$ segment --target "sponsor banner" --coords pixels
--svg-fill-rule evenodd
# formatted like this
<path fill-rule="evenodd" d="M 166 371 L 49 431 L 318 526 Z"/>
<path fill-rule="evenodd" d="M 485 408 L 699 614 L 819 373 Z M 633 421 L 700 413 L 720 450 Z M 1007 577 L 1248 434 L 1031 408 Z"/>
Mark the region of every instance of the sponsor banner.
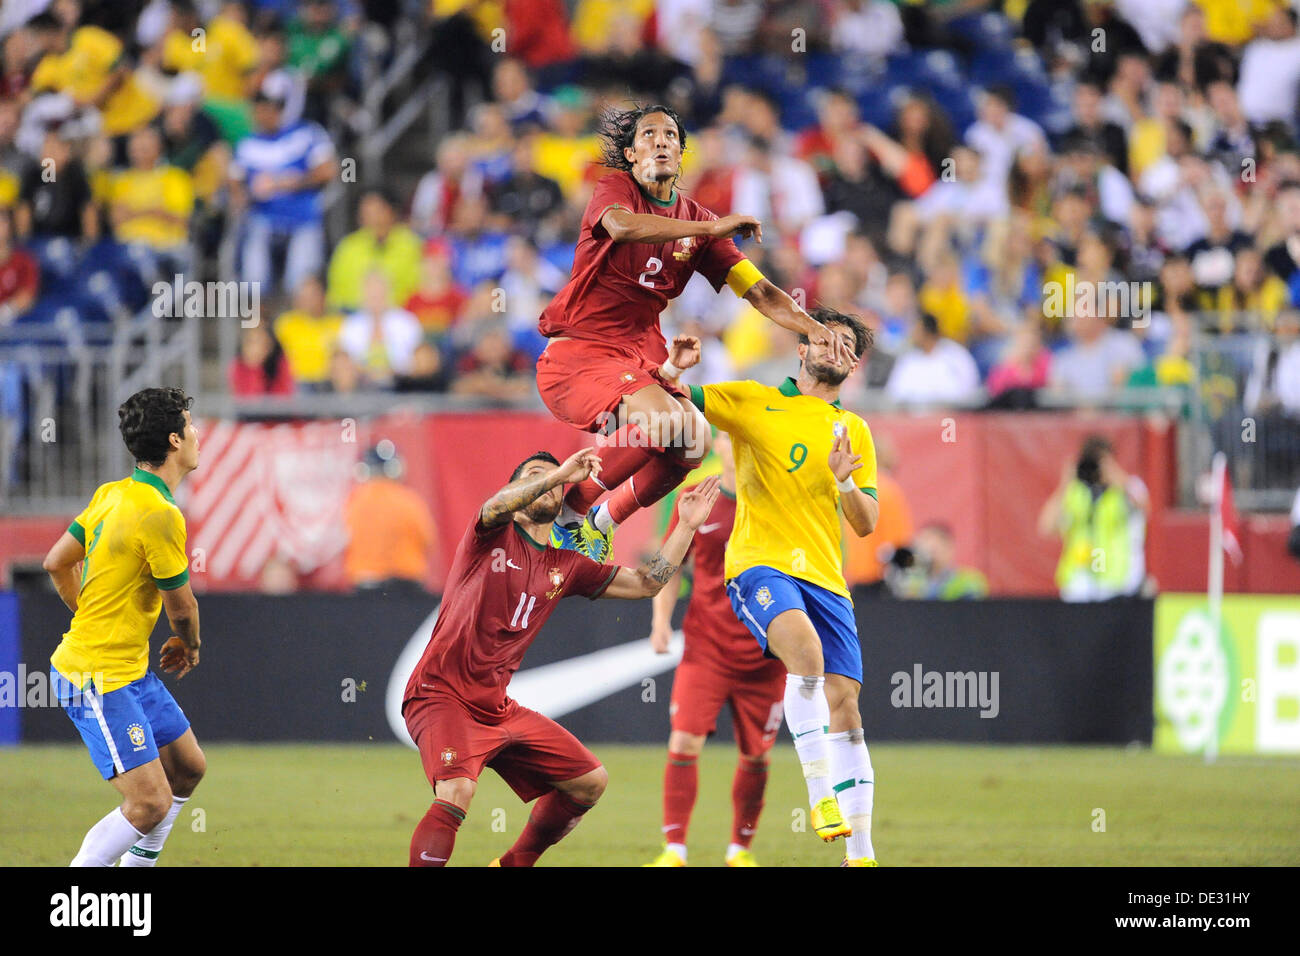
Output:
<path fill-rule="evenodd" d="M 1258 595 L 1228 595 L 1223 598 L 1221 627 L 1216 629 L 1204 594 L 1167 594 L 1157 598 L 1154 645 L 1155 687 L 1155 749 L 1169 753 L 1300 754 L 1300 598 Z"/>
<path fill-rule="evenodd" d="M 1125 600 L 1074 606 L 1051 600 L 993 600 L 982 602 L 907 602 L 873 599 L 858 593 L 855 610 L 866 668 L 860 706 L 870 740 L 938 740 L 1019 743 L 1150 743 L 1152 720 L 1151 601 Z M 386 742 L 406 739 L 400 713 L 401 693 L 430 636 L 438 600 L 417 595 L 381 592 L 351 595 L 313 593 L 282 596 L 208 594 L 200 597 L 204 641 L 201 667 L 180 683 L 164 675 L 201 740 L 312 740 Z M 588 742 L 667 742 L 669 707 L 680 644 L 668 655 L 656 655 L 649 646 L 650 601 L 563 600 L 528 652 L 510 690 L 519 701 L 553 717 Z M 54 594 L 22 594 L 22 660 L 30 670 L 43 668 L 66 626 L 68 613 Z M 59 708 L 35 708 L 23 712 L 23 740 L 75 742 L 75 732 Z M 717 739 L 731 740 L 730 715 L 723 709 Z M 167 633 L 165 617 L 155 631 L 151 663 Z"/>

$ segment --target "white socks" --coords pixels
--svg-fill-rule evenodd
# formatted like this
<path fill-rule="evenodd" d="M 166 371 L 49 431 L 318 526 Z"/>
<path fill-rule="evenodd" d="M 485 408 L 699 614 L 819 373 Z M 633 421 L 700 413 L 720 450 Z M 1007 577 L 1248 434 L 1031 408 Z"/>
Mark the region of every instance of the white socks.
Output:
<path fill-rule="evenodd" d="M 784 698 L 785 717 L 793 738 L 809 794 L 810 806 L 815 806 L 820 800 L 833 795 L 830 773 L 830 751 L 828 730 L 830 718 L 830 711 L 824 688 L 825 678 L 821 676 L 802 676 L 788 673 Z"/>
<path fill-rule="evenodd" d="M 676 854 L 685 863 L 687 860 L 687 848 L 685 844 L 679 843 L 667 843 L 666 849 Z"/>
<path fill-rule="evenodd" d="M 607 502 L 599 504 L 593 516 L 592 521 L 595 527 L 603 534 L 608 535 L 611 529 L 617 526 L 610 514 Z"/>
<path fill-rule="evenodd" d="M 829 735 L 830 758 L 833 771 L 834 789 L 843 816 L 852 829 L 852 834 L 847 838 L 846 855 L 849 859 L 875 858 L 870 833 L 874 791 L 874 775 L 862 728 L 858 728 Z"/>
<path fill-rule="evenodd" d="M 570 506 L 565 502 L 563 504 L 560 512 L 556 519 L 556 523 L 562 526 L 572 524 L 580 524 L 584 516 L 578 513 Z"/>
<path fill-rule="evenodd" d="M 121 856 L 119 865 L 123 867 L 154 867 L 165 842 L 183 805 L 189 798 L 174 797 L 172 805 L 162 821 L 152 830 L 139 839 Z"/>
<path fill-rule="evenodd" d="M 89 830 L 84 839 L 80 849 L 69 865 L 73 867 L 109 867 L 140 838 L 144 836 L 127 820 L 120 807 L 116 807 Z"/>

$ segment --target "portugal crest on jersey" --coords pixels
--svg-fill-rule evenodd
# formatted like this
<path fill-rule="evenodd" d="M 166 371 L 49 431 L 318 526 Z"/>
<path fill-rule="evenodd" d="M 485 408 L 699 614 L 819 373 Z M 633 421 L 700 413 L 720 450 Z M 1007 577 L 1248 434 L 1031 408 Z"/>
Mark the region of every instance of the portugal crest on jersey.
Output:
<path fill-rule="evenodd" d="M 565 578 L 562 572 L 559 568 L 552 568 L 549 572 L 549 579 L 552 585 L 552 589 L 545 594 L 548 599 L 554 599 L 560 592 L 563 586 Z"/>
<path fill-rule="evenodd" d="M 682 238 L 677 241 L 678 249 L 674 250 L 673 255 L 676 260 L 681 261 L 687 260 L 691 257 L 694 246 L 694 237 L 688 236 Z"/>

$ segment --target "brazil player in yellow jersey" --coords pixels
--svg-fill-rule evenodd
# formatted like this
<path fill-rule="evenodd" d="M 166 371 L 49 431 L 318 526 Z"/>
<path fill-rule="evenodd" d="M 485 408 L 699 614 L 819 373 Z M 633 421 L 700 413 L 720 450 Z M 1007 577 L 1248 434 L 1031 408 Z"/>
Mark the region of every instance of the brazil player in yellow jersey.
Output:
<path fill-rule="evenodd" d="M 198 466 L 199 442 L 188 410 L 192 400 L 176 388 L 148 388 L 134 394 L 118 409 L 120 433 L 137 464 L 132 476 L 99 486 L 91 500 L 49 552 L 43 564 L 74 619 L 51 658 L 51 677 L 61 703 L 89 748 L 95 767 L 121 793 L 123 803 L 89 829 L 72 866 L 154 866 L 178 813 L 203 776 L 206 761 L 186 717 L 160 679 L 148 669 L 149 639 L 161 608 L 165 608 L 174 634 L 161 649 L 160 669 L 182 677 L 199 664 L 199 615 L 189 578 L 184 519 L 172 496 L 185 476 Z"/>
<path fill-rule="evenodd" d="M 690 387 L 691 399 L 708 421 L 731 436 L 736 472 L 737 512 L 725 559 L 724 575 L 734 611 L 769 655 L 781 659 L 788 672 L 783 705 L 808 788 L 814 830 L 826 841 L 846 836 L 846 866 L 876 866 L 869 832 L 875 783 L 858 705 L 863 662 L 850 595 L 842 570 L 840 511 L 859 537 L 872 533 L 879 515 L 874 445 L 866 421 L 839 405 L 840 387 L 872 344 L 872 333 L 858 318 L 821 307 L 809 313 L 833 333 L 855 360 L 850 364 L 827 345 L 800 338 L 798 374 L 777 387 L 742 381 Z"/>

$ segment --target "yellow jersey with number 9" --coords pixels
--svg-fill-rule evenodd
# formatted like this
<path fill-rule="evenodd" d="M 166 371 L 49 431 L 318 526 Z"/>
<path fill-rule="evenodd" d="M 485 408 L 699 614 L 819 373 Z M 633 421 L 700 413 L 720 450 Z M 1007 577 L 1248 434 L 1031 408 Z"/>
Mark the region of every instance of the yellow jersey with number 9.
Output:
<path fill-rule="evenodd" d="M 72 623 L 50 660 L 55 669 L 74 682 L 86 674 L 102 675 L 104 694 L 143 677 L 148 667 L 149 640 L 161 608 L 161 591 L 182 587 L 188 580 L 185 521 L 164 480 L 138 467 L 130 477 L 100 486 L 83 512 L 71 524 L 68 531 L 86 547 L 78 605 Z"/>
<path fill-rule="evenodd" d="M 731 436 L 736 470 L 737 514 L 725 557 L 724 575 L 728 580 L 755 566 L 770 567 L 849 598 L 850 594 L 843 575 L 839 491 L 828 461 L 835 435 L 846 433 L 853 453 L 862 459 L 851 480 L 864 492 L 876 498 L 877 470 L 875 451 L 869 428 L 863 419 L 835 403 L 801 393 L 792 377 L 777 388 L 749 380 L 690 387 L 691 399 L 708 421 Z"/>

